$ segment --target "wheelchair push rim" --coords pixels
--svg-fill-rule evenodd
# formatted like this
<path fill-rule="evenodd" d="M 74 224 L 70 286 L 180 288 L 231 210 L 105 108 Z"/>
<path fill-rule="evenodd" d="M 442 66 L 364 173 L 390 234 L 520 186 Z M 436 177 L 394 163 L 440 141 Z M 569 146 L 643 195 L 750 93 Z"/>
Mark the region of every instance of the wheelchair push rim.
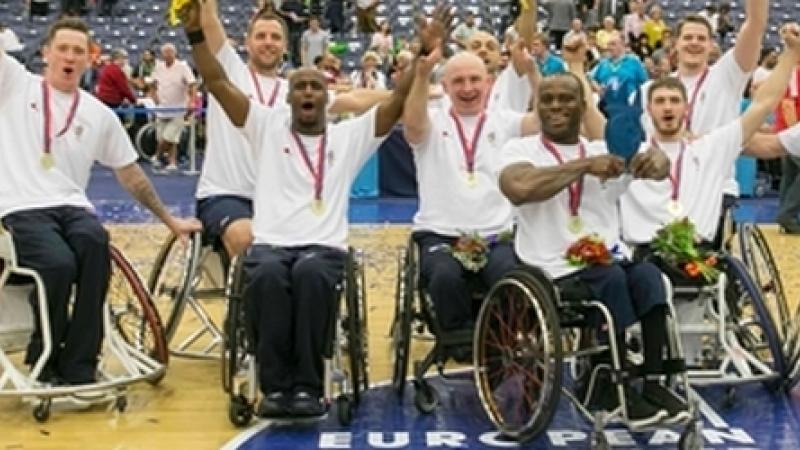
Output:
<path fill-rule="evenodd" d="M 398 397 L 402 397 L 405 389 L 408 370 L 411 335 L 411 325 L 413 313 L 412 308 L 414 289 L 414 274 L 416 270 L 408 251 L 404 249 L 398 257 L 398 271 L 395 295 L 395 314 L 391 330 L 393 366 L 392 386 Z"/>
<path fill-rule="evenodd" d="M 552 294 L 541 281 L 523 271 L 518 270 L 506 276 L 491 289 L 479 313 L 474 338 L 474 375 L 482 405 L 490 419 L 502 434 L 519 441 L 529 441 L 547 428 L 557 407 L 560 393 L 562 371 L 560 329 Z"/>

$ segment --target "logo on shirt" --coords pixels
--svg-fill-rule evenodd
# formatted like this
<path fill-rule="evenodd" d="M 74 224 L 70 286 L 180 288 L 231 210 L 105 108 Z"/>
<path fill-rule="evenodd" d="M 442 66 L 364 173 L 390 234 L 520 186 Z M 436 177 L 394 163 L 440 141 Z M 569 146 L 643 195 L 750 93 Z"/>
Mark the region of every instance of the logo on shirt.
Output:
<path fill-rule="evenodd" d="M 38 112 L 38 106 L 36 102 L 31 102 L 30 106 L 32 110 Z"/>
<path fill-rule="evenodd" d="M 79 125 L 76 125 L 74 129 L 74 130 L 76 137 L 80 138 L 83 133 L 84 129 L 83 126 Z"/>
<path fill-rule="evenodd" d="M 490 132 L 487 136 L 488 141 L 489 143 L 494 144 L 495 140 L 496 137 L 494 132 Z"/>
<path fill-rule="evenodd" d="M 286 155 L 290 155 L 290 151 L 289 147 L 284 147 L 283 152 Z"/>

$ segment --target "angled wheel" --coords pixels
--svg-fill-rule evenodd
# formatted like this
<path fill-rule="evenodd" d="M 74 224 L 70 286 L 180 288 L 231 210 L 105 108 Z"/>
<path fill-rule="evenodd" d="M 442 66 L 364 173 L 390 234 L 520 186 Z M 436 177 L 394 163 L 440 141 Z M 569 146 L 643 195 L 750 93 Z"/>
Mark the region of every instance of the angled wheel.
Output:
<path fill-rule="evenodd" d="M 246 320 L 245 309 L 242 295 L 244 288 L 244 274 L 242 260 L 236 257 L 231 264 L 227 295 L 228 303 L 224 326 L 225 341 L 221 359 L 221 378 L 224 390 L 231 395 L 231 401 L 238 397 L 234 391 L 233 386 L 241 368 L 245 367 L 248 351 L 249 339 Z"/>
<path fill-rule="evenodd" d="M 243 427 L 249 424 L 253 415 L 253 409 L 252 404 L 248 403 L 247 399 L 241 396 L 232 397 L 229 404 L 229 421 L 235 426 L 239 428 Z"/>
<path fill-rule="evenodd" d="M 786 373 L 787 367 L 777 328 L 758 288 L 743 263 L 735 257 L 727 257 L 725 260 L 726 272 L 729 279 L 726 291 L 726 302 L 730 305 L 735 303 L 736 309 L 732 308 L 728 320 L 739 344 L 762 364 L 767 366 L 775 375 L 764 381 L 765 386 L 773 390 L 779 388 Z M 732 302 L 729 296 L 735 297 Z M 755 366 L 756 371 L 760 370 Z"/>
<path fill-rule="evenodd" d="M 169 355 L 161 321 L 159 314 L 150 296 L 137 272 L 121 252 L 114 247 L 110 246 L 112 266 L 108 292 L 106 298 L 112 321 L 119 333 L 128 344 L 162 364 L 167 365 Z M 162 378 L 148 380 L 153 384 L 157 384 Z"/>
<path fill-rule="evenodd" d="M 188 247 L 182 246 L 175 235 L 170 235 L 159 251 L 148 279 L 148 288 L 152 295 L 160 314 L 165 320 L 165 334 L 168 342 L 171 341 L 177 330 L 186 305 L 186 296 L 190 293 L 192 276 L 196 271 L 202 244 L 200 233 L 193 233 Z"/>
<path fill-rule="evenodd" d="M 748 223 L 742 225 L 739 232 L 743 261 L 753 277 L 753 281 L 760 290 L 763 300 L 776 328 L 779 340 L 783 345 L 784 354 L 789 355 L 794 348 L 797 338 L 798 328 L 792 324 L 786 294 L 777 265 L 767 241 L 761 229 L 755 224 Z"/>
<path fill-rule="evenodd" d="M 349 366 L 350 387 L 352 385 L 352 400 L 355 407 L 360 403 L 361 391 L 366 390 L 366 376 L 367 368 L 366 341 L 367 337 L 362 316 L 366 299 L 363 298 L 362 279 L 359 274 L 360 268 L 354 250 L 350 248 L 346 269 L 345 296 L 345 310 L 342 316 L 342 324 L 345 328 L 347 340 L 347 351 Z"/>
<path fill-rule="evenodd" d="M 405 388 L 408 369 L 411 335 L 412 305 L 415 289 L 413 272 L 416 271 L 408 250 L 402 250 L 398 258 L 398 271 L 395 295 L 395 314 L 392 329 L 393 368 L 392 387 L 401 399 Z"/>
<path fill-rule="evenodd" d="M 523 269 L 518 269 L 508 274 L 491 289 L 479 313 L 474 338 L 474 375 L 481 402 L 488 416 L 502 434 L 519 441 L 525 441 L 534 438 L 547 428 L 557 407 L 561 389 L 562 356 L 560 327 L 552 291 L 545 280 Z"/>

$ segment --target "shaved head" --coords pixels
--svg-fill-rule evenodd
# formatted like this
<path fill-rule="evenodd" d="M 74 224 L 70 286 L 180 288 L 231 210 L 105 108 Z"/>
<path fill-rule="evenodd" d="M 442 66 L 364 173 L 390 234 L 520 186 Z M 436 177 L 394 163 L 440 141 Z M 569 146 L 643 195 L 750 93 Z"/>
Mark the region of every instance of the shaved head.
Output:
<path fill-rule="evenodd" d="M 477 70 L 483 74 L 488 74 L 487 69 L 482 59 L 473 53 L 465 52 L 460 52 L 449 59 L 446 63 L 444 67 L 443 77 L 446 79 L 452 78 L 453 74 L 458 73 L 460 69 L 464 68 Z"/>

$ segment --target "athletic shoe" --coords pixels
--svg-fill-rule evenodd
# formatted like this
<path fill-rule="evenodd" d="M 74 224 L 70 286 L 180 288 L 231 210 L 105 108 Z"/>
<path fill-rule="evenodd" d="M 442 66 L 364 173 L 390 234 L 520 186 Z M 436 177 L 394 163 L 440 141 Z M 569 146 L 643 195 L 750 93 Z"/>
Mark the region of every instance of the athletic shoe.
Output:
<path fill-rule="evenodd" d="M 305 391 L 296 391 L 289 406 L 289 412 L 292 416 L 303 417 L 312 417 L 324 415 L 325 410 L 319 398 Z"/>
<path fill-rule="evenodd" d="M 666 424 L 682 423 L 689 420 L 691 416 L 689 412 L 687 403 L 682 398 L 669 388 L 665 387 L 658 383 L 648 383 L 643 390 L 643 398 L 650 403 L 667 411 L 668 415 L 664 422 Z"/>
<path fill-rule="evenodd" d="M 286 417 L 289 413 L 288 396 L 282 392 L 278 391 L 266 395 L 260 402 L 257 408 L 257 416 L 264 418 Z"/>

